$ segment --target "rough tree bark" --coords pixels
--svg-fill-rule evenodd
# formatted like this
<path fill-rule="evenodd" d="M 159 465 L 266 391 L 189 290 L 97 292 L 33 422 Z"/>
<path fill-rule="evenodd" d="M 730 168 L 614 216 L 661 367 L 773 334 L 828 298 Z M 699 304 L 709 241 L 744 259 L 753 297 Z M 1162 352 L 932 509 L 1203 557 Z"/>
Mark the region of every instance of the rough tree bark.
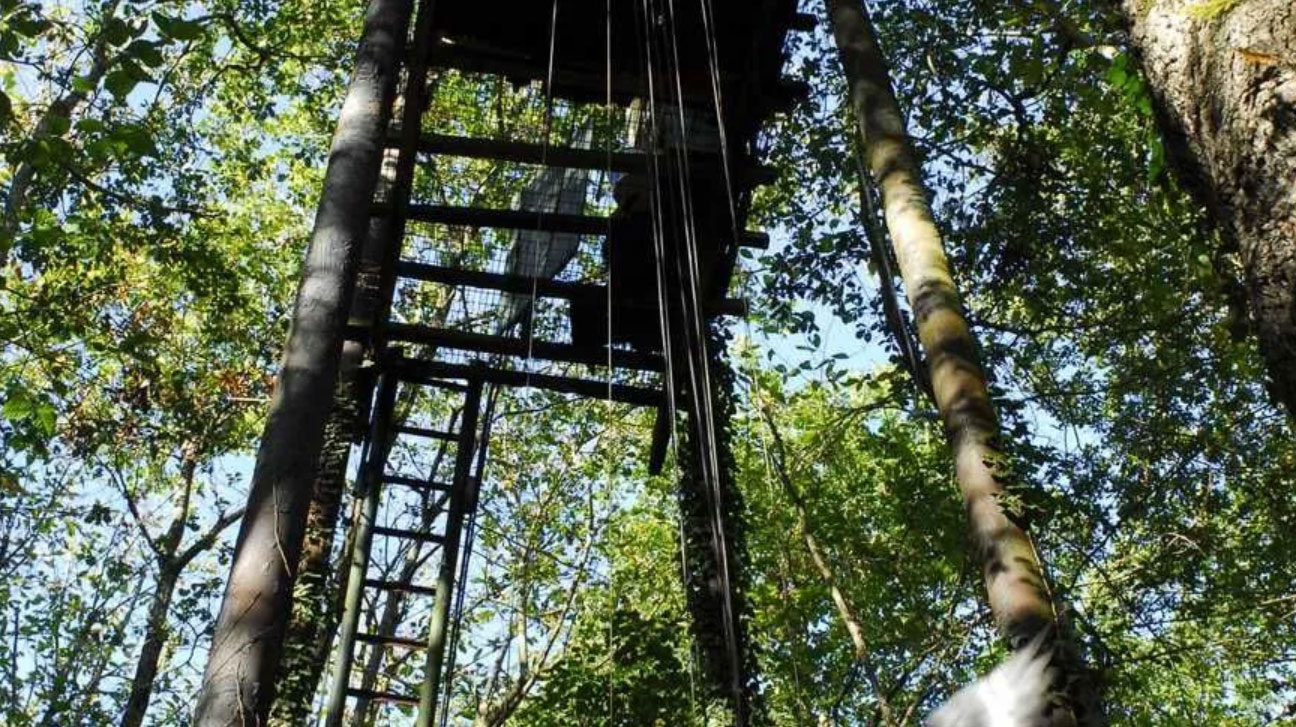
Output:
<path fill-rule="evenodd" d="M 293 598 L 293 612 L 289 622 L 277 683 L 278 696 L 273 705 L 270 726 L 289 727 L 307 723 L 314 695 L 327 663 L 334 631 L 341 614 L 337 578 L 331 557 L 339 520 L 351 447 L 356 434 L 363 430 L 359 398 L 368 395 L 360 380 L 366 349 L 357 341 L 347 341 L 343 347 L 337 382 L 325 430 L 324 443 L 312 491 L 304 541 Z M 362 251 L 348 323 L 353 329 L 372 330 L 383 307 L 380 292 L 384 263 L 398 233 L 392 216 L 379 216 L 370 221 Z M 396 175 L 396 150 L 385 153 L 375 199 L 379 204 L 389 202 Z"/>
<path fill-rule="evenodd" d="M 1014 649 L 1024 645 L 1040 630 L 1055 627 L 1057 619 L 1034 546 L 1022 526 L 1003 507 L 1004 488 L 998 477 L 1003 456 L 998 447 L 999 423 L 987 389 L 986 379 L 921 178 L 921 170 L 891 83 L 889 71 L 872 26 L 861 0 L 824 0 L 847 80 L 849 98 L 870 170 L 880 190 L 884 215 L 928 366 L 936 403 L 954 456 L 955 474 L 969 519 L 974 555 L 982 566 L 992 615 Z M 1061 644 L 1066 675 L 1072 703 L 1054 712 L 1054 724 L 1095 723 L 1102 721 L 1083 671 L 1068 646 Z"/>
<path fill-rule="evenodd" d="M 1189 190 L 1206 206 L 1213 220 L 1241 255 L 1250 311 L 1271 379 L 1271 394 L 1296 419 L 1296 5 L 1290 0 L 1243 0 L 1212 11 L 1200 0 L 1122 0 L 1134 48 L 1153 93 L 1157 115 L 1172 165 Z"/>
<path fill-rule="evenodd" d="M 276 682 L 277 696 L 273 705 L 269 725 L 281 727 L 307 724 L 314 695 L 326 663 L 338 615 L 332 591 L 337 587 L 331 556 L 346 482 L 346 472 L 358 415 L 355 373 L 359 361 L 344 353 L 338 384 L 325 430 L 324 443 L 307 518 L 306 530 L 293 597 L 293 608 L 285 638 L 282 660 Z"/>
<path fill-rule="evenodd" d="M 246 514 L 235 547 L 234 560 L 216 625 L 193 724 L 202 727 L 265 723 L 274 695 L 274 682 L 291 605 L 292 587 L 301 552 L 307 514 L 338 371 L 343 335 L 373 197 L 378 181 L 386 129 L 411 13 L 412 0 L 373 0 L 368 8 L 362 40 L 332 147 L 278 382 L 252 479 Z"/>

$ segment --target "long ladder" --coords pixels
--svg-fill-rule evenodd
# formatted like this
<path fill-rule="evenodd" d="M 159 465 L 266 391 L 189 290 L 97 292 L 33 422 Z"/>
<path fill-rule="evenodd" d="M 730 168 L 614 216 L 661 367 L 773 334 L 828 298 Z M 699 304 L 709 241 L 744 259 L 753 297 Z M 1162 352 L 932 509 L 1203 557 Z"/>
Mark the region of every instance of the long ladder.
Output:
<path fill-rule="evenodd" d="M 350 572 L 324 721 L 326 727 L 341 727 L 348 711 L 365 713 L 374 702 L 416 708 L 418 727 L 431 726 L 446 678 L 446 658 L 464 523 L 475 512 L 478 484 L 472 472 L 484 386 L 525 386 L 658 408 L 653 460 L 659 469 L 672 428 L 665 390 L 670 353 L 636 342 L 629 348 L 606 341 L 578 340 L 575 309 L 603 310 L 613 302 L 608 287 L 404 260 L 402 246 L 408 222 L 598 236 L 618 237 L 620 249 L 647 245 L 653 212 L 644 194 L 630 194 L 611 217 L 414 203 L 410 197 L 419 158 L 443 156 L 605 171 L 638 180 L 645 191 L 654 179 L 672 178 L 673 164 L 687 163 L 699 190 L 718 196 L 725 170 L 732 172 L 739 192 L 769 181 L 770 172 L 757 164 L 742 143 L 732 143 L 727 160 L 717 149 L 687 149 L 673 155 L 652 146 L 612 151 L 430 133 L 423 128 L 430 68 L 544 83 L 551 95 L 627 108 L 646 95 L 644 70 L 604 74 L 602 67 L 566 66 L 548 54 L 490 50 L 491 44 L 448 40 L 479 11 L 463 4 L 418 0 L 418 15 L 402 61 L 402 87 L 385 142 L 388 154 L 372 212 L 371 236 L 380 241 L 358 283 L 370 305 L 352 321 L 354 339 L 367 345 L 379 372 L 358 484 L 359 503 L 350 532 Z M 396 322 L 391 314 L 394 293 L 402 280 L 567 301 L 574 312 L 570 341 L 535 340 L 459 329 L 444 322 Z M 740 247 L 767 247 L 768 236 L 731 230 L 727 219 L 705 221 L 703 235 L 715 239 L 693 305 L 705 319 L 742 310 L 743 303 L 726 298 Z M 463 398 L 461 419 L 443 431 L 413 427 L 395 420 L 398 389 L 431 385 Z M 397 436 L 421 436 L 455 447 L 454 473 L 449 482 L 438 481 L 435 472 L 419 478 L 397 476 L 388 470 L 392 443 Z M 371 576 L 374 543 L 392 540 L 433 548 L 440 565 L 434 585 Z M 424 654 L 426 665 L 418 690 L 381 688 L 356 661 L 361 645 L 370 653 L 397 650 Z M 788 102 L 795 92 L 772 68 L 724 80 L 729 105 L 762 107 L 749 115 L 755 119 Z M 400 620 L 363 632 L 367 607 L 391 598 L 434 599 L 425 639 L 396 633 Z M 423 529 L 401 529 L 378 524 L 383 497 L 397 487 L 425 492 L 432 507 Z M 656 307 L 666 303 L 646 294 L 652 309 L 635 308 L 630 284 L 654 277 L 628 256 L 618 279 L 616 320 L 657 321 Z M 522 370 L 517 361 L 534 359 L 562 366 L 604 367 L 656 376 L 657 384 L 644 385 L 558 374 Z M 666 102 L 706 109 L 718 104 L 710 79 L 666 88 Z M 402 360 L 387 347 L 393 343 L 423 348 L 418 360 Z M 467 355 L 439 360 L 431 351 L 454 350 Z M 637 4 L 608 4 L 622 14 L 636 12 Z M 734 124 L 730 131 L 752 134 L 754 123 Z M 610 332 L 610 319 L 584 329 Z M 689 369 L 678 348 L 674 370 Z M 770 0 L 773 4 L 795 9 L 793 0 Z M 685 382 L 685 391 L 703 391 L 698 382 Z M 723 209 L 716 198 L 698 209 Z"/>
<path fill-rule="evenodd" d="M 356 710 L 368 710 L 373 703 L 388 703 L 417 708 L 417 726 L 433 725 L 444 670 L 451 606 L 454 601 L 464 523 L 476 508 L 478 482 L 472 471 L 478 446 L 483 382 L 480 377 L 469 377 L 464 385 L 446 381 L 401 381 L 393 366 L 379 375 L 373 416 L 361 468 L 359 493 L 362 499 L 353 521 L 350 568 L 336 658 L 324 720 L 326 727 L 342 726 L 348 699 L 354 700 Z M 426 653 L 423 679 L 417 694 L 379 690 L 361 673 L 357 682 L 356 653 L 359 643 L 373 650 L 396 649 Z M 376 538 L 407 541 L 417 547 L 429 544 L 439 555 L 438 574 L 434 585 L 371 578 L 372 551 Z M 456 431 L 446 431 L 402 425 L 396 421 L 396 397 L 400 386 L 431 386 L 463 398 Z M 394 439 L 401 435 L 443 442 L 456 448 L 451 482 L 438 482 L 436 471 L 425 477 L 412 477 L 390 473 L 388 461 Z M 394 633 L 401 620 L 386 624 L 387 632 L 367 633 L 360 630 L 366 606 L 408 597 L 434 599 L 426 640 L 415 639 Z M 380 506 L 386 487 L 406 487 L 424 495 L 432 510 L 423 519 L 422 528 L 404 529 L 379 524 Z M 384 598 L 365 598 L 367 592 L 384 592 Z M 371 617 L 369 623 L 382 623 L 383 619 Z"/>

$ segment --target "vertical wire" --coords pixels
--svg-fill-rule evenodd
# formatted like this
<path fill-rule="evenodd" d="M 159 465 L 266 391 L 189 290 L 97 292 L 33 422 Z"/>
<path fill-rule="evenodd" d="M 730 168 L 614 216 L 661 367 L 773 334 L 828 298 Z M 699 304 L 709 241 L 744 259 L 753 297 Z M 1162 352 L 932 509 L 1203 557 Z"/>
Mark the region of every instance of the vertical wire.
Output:
<path fill-rule="evenodd" d="M 653 13 L 648 0 L 641 0 L 641 23 L 637 25 L 644 50 L 644 62 L 648 101 L 647 174 L 651 183 L 648 189 L 654 253 L 654 268 L 657 292 L 657 307 L 664 365 L 664 387 L 667 393 L 666 403 L 670 427 L 674 429 L 678 420 L 677 399 L 671 343 L 669 316 L 666 309 L 665 260 L 660 181 L 658 170 L 656 88 L 652 42 Z M 682 513 L 677 510 L 677 524 L 681 562 L 682 581 L 686 596 L 691 578 Z M 698 704 L 696 681 L 697 644 L 695 639 L 690 642 L 689 677 L 690 704 L 696 711 Z M 668 442 L 675 461 L 679 467 L 678 432 Z"/>
<path fill-rule="evenodd" d="M 604 112 L 606 159 L 604 178 L 608 185 L 605 194 L 614 201 L 614 184 L 612 176 L 612 158 L 614 141 L 612 120 L 614 116 L 612 97 L 612 0 L 605 0 L 605 66 L 606 80 Z M 613 271 L 611 251 L 613 222 L 610 208 L 607 215 L 607 228 L 604 240 L 606 276 L 606 339 L 607 355 L 606 366 L 607 388 L 604 407 L 605 417 L 605 430 L 612 417 L 613 408 L 612 399 L 614 373 L 613 362 Z M 608 654 L 615 653 L 615 635 L 613 630 L 617 606 L 615 582 L 615 568 L 611 567 L 609 558 L 609 589 L 612 595 L 612 606 L 608 621 Z M 606 476 L 609 495 L 609 524 L 615 513 L 615 496 L 613 485 L 615 477 L 615 464 L 612 458 L 612 448 L 608 447 Z M 607 709 L 609 722 L 614 722 L 615 706 L 614 682 L 609 671 Z"/>
<path fill-rule="evenodd" d="M 716 115 L 724 179 L 733 235 L 733 244 L 738 248 L 739 238 L 738 219 L 728 142 L 727 127 L 723 111 L 722 86 L 720 74 L 713 2 L 709 0 L 700 0 L 700 6 L 703 22 L 703 32 L 707 47 L 709 72 Z"/>
<path fill-rule="evenodd" d="M 559 7 L 559 0 L 553 0 L 552 4 L 545 89 L 545 104 L 542 128 L 543 137 L 541 145 L 541 168 L 547 167 L 547 163 L 553 119 L 553 87 L 556 59 L 556 36 Z M 538 270 L 533 270 L 530 300 L 526 330 L 527 342 L 527 351 L 525 371 L 525 379 L 528 389 L 530 385 L 535 338 L 534 329 L 538 291 Z M 541 209 L 537 211 L 537 223 L 544 218 L 543 204 Z M 551 232 L 548 242 L 550 247 L 555 243 Z M 558 192 L 561 197 L 561 183 Z"/>
<path fill-rule="evenodd" d="M 491 384 L 484 412 L 484 422 L 478 445 L 473 505 L 465 531 L 464 544 L 462 548 L 460 568 L 452 628 L 447 659 L 447 668 L 443 696 L 440 707 L 440 727 L 446 727 L 448 723 L 450 699 L 452 695 L 453 675 L 465 601 L 467 577 L 469 572 L 469 562 L 474 548 L 479 499 L 486 465 L 496 403 L 500 388 Z"/>
<path fill-rule="evenodd" d="M 694 347 L 689 363 L 699 436 L 703 457 L 703 478 L 711 493 L 711 528 L 717 565 L 722 586 L 721 609 L 730 669 L 730 678 L 737 721 L 740 726 L 746 722 L 735 608 L 733 602 L 732 576 L 727 537 L 724 525 L 724 501 L 719 460 L 714 401 L 712 397 L 708 339 L 702 309 L 701 276 L 698 261 L 695 214 L 693 210 L 691 177 L 689 173 L 688 134 L 683 102 L 684 98 L 678 44 L 678 29 L 673 0 L 667 2 L 679 113 L 681 149 L 677 155 L 680 161 L 679 178 L 684 220 L 684 267 L 688 270 L 685 278 L 688 283 L 680 293 L 684 299 L 683 314 L 695 330 Z"/>

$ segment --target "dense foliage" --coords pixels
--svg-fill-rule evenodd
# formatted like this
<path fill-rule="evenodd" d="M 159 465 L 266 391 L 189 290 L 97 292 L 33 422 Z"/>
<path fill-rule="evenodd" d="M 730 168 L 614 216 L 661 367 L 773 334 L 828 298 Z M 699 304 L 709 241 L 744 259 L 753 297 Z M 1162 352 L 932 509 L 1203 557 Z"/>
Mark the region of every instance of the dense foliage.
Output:
<path fill-rule="evenodd" d="M 5 189 L 0 270 L 0 725 L 121 724 L 151 643 L 157 650 L 146 724 L 187 724 L 266 399 L 362 7 L 354 1 L 0 0 L 0 189 Z M 1296 446 L 1290 422 L 1269 398 L 1239 289 L 1239 264 L 1168 170 L 1148 93 L 1108 4 L 912 0 L 878 5 L 876 19 L 924 164 L 1012 444 L 1015 495 L 1029 515 L 1056 594 L 1104 682 L 1109 712 L 1117 724 L 1296 724 Z M 897 343 L 911 333 L 882 314 L 894 266 L 871 253 L 836 53 L 823 30 L 793 36 L 789 72 L 811 82 L 811 97 L 765 131 L 762 151 L 781 176 L 757 198 L 758 217 L 776 234 L 774 251 L 747 261 L 741 285 L 755 308 L 730 347 L 737 380 L 731 434 L 735 485 L 746 506 L 748 629 L 771 724 L 917 724 L 932 706 L 1001 656 L 965 546 L 963 519 L 941 433 Z M 674 482 L 646 475 L 650 415 L 533 392 L 500 398 L 455 678 L 453 714 L 479 724 L 718 724 L 722 710 L 704 690 L 681 572 L 688 567 Z M 523 136 L 541 125 L 542 93 L 450 74 L 438 80 L 429 123 L 443 130 Z M 527 175 L 471 163 L 427 169 L 418 182 L 428 199 L 509 203 Z M 403 316 L 444 316 L 451 304 L 414 288 L 401 291 Z M 570 138 L 584 111 L 558 114 L 554 138 Z"/>

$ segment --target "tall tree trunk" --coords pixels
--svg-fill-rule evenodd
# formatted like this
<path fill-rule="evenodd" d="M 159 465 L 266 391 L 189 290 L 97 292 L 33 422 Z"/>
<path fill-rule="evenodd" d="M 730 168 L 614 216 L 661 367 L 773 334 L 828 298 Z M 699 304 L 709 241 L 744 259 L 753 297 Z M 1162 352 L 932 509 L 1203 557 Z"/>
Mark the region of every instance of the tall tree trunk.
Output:
<path fill-rule="evenodd" d="M 306 724 L 327 657 L 320 659 L 320 643 L 329 644 L 338 619 L 333 592 L 337 585 L 331 558 L 346 480 L 346 473 L 358 412 L 354 369 L 344 361 L 328 422 L 325 429 L 324 444 L 307 519 L 306 530 L 293 597 L 293 609 L 286 634 L 282 660 L 276 684 L 277 696 L 272 708 L 270 724 L 285 727 Z"/>
<path fill-rule="evenodd" d="M 301 553 L 306 519 L 338 372 L 343 335 L 379 172 L 388 119 L 397 81 L 397 66 L 406 42 L 413 0 L 373 0 L 369 6 L 355 70 L 335 135 L 279 378 L 252 478 L 246 515 L 235 546 L 234 560 L 216 625 L 193 724 L 202 727 L 227 727 L 232 724 L 265 723 L 274 694 L 274 683 L 291 606 L 293 580 Z"/>
<path fill-rule="evenodd" d="M 1296 7 L 1291 0 L 1242 0 L 1211 12 L 1201 0 L 1123 0 L 1134 46 L 1153 93 L 1158 119 L 1174 169 L 1241 253 L 1251 314 L 1271 379 L 1271 393 L 1296 418 Z"/>
<path fill-rule="evenodd" d="M 303 548 L 293 600 L 293 611 L 285 638 L 284 655 L 276 682 L 279 693 L 272 710 L 270 725 L 280 727 L 305 724 L 331 649 L 332 637 L 341 613 L 337 579 L 330 555 L 338 526 L 352 441 L 363 428 L 360 401 L 371 393 L 360 382 L 365 349 L 359 342 L 349 341 L 344 344 L 321 456 L 312 491 Z M 348 323 L 355 329 L 374 330 L 382 305 L 380 294 L 384 263 L 398 233 L 391 215 L 371 219 L 362 249 Z M 374 201 L 389 204 L 396 174 L 396 151 L 386 150 Z"/>
<path fill-rule="evenodd" d="M 143 723 L 151 697 L 162 653 L 170 636 L 169 621 L 169 608 L 181 572 L 168 562 L 160 568 L 151 600 L 146 623 L 146 633 L 131 685 L 131 689 L 121 722 L 121 727 L 139 727 Z"/>
<path fill-rule="evenodd" d="M 1034 546 L 1023 528 L 1001 505 L 1005 490 L 998 478 L 1003 455 L 998 449 L 999 427 L 977 351 L 921 179 L 921 171 L 896 98 L 882 51 L 861 0 L 824 0 L 847 80 L 849 98 L 870 170 L 880 190 L 885 218 L 927 362 L 935 399 L 953 453 L 956 477 L 968 515 L 975 558 L 981 563 L 993 616 L 1014 649 L 1027 643 L 1037 632 L 1056 625 L 1056 615 Z M 1065 647 L 1067 677 L 1074 685 L 1072 715 L 1059 715 L 1062 719 L 1080 717 L 1081 723 L 1101 721 L 1095 699 L 1088 693 L 1078 661 Z"/>
<path fill-rule="evenodd" d="M 734 466 L 730 435 L 734 376 L 724 356 L 729 334 L 720 324 L 710 323 L 697 343 L 704 348 L 711 380 L 697 377 L 710 388 L 713 440 L 704 417 L 693 410 L 687 412 L 687 422 L 680 441 L 681 474 L 678 497 L 682 518 L 686 603 L 691 616 L 690 626 L 699 652 L 701 671 L 713 697 L 723 701 L 733 710 L 736 725 L 760 724 L 765 721 L 764 704 L 757 686 L 758 665 L 748 635 L 750 616 L 747 598 L 746 506 L 733 480 Z M 715 462 L 709 462 L 709 446 L 714 448 Z"/>

